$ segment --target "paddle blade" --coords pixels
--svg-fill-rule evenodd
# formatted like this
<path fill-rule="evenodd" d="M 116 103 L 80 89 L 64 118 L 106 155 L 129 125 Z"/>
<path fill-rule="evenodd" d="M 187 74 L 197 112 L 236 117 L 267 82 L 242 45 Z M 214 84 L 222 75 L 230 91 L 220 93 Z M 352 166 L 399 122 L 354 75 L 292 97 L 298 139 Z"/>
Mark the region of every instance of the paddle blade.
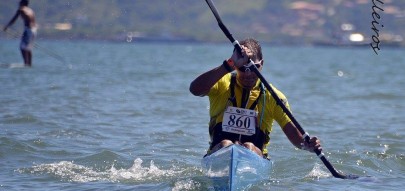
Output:
<path fill-rule="evenodd" d="M 346 175 L 345 179 L 356 179 L 360 178 L 360 176 L 352 174 L 348 174 L 350 175 Z"/>

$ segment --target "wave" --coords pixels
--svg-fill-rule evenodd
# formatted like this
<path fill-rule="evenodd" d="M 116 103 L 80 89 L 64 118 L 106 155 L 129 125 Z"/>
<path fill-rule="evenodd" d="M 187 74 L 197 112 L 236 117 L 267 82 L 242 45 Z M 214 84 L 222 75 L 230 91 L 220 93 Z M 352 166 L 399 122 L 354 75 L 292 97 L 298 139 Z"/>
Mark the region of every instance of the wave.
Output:
<path fill-rule="evenodd" d="M 14 124 L 12 125 L 19 124 L 29 124 L 38 123 L 39 121 L 40 120 L 36 117 L 30 114 L 26 114 L 26 115 L 13 116 L 9 115 L 4 115 L 3 118 L 2 123 L 7 124 Z"/>
<path fill-rule="evenodd" d="M 33 140 L 32 145 L 30 144 L 15 140 L 11 138 L 5 137 L 0 137 L 0 155 L 3 159 L 3 155 L 9 157 L 16 155 L 30 153 L 34 153 L 38 150 L 34 147 L 40 147 L 42 146 L 42 142 L 39 140 Z"/>
<path fill-rule="evenodd" d="M 155 165 L 153 161 L 150 162 L 149 166 L 143 166 L 143 160 L 137 157 L 130 168 L 117 169 L 113 164 L 108 170 L 98 170 L 93 167 L 88 167 L 80 164 L 76 164 L 72 161 L 62 161 L 54 163 L 34 165 L 34 166 L 27 168 L 22 168 L 15 171 L 22 173 L 41 175 L 47 174 L 48 175 L 67 182 L 91 182 L 96 181 L 117 182 L 146 183 L 144 182 L 157 183 L 163 180 L 168 180 L 174 177 L 180 176 L 185 170 L 174 167 L 170 169 L 161 169 Z"/>

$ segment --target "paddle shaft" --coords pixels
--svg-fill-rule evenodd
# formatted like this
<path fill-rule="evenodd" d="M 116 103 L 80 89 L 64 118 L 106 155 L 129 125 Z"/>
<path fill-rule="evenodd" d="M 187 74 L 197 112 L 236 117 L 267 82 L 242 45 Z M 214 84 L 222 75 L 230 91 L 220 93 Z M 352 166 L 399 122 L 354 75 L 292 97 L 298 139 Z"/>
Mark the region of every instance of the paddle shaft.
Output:
<path fill-rule="evenodd" d="M 275 100 L 277 104 L 278 104 L 291 120 L 292 122 L 304 137 L 305 141 L 309 143 L 309 136 L 301 126 L 295 118 L 290 111 L 281 100 L 278 96 L 273 89 L 258 70 L 251 59 L 249 59 L 249 69 L 255 73 L 264 85 L 269 91 L 272 96 Z M 231 42 L 239 53 L 241 53 L 242 49 L 238 41 L 234 39 L 232 35 L 222 21 L 215 6 L 211 0 L 205 0 L 215 17 L 217 21 L 219 26 L 226 36 Z M 317 149 L 316 148 L 315 152 L 317 155 L 332 174 L 334 177 L 339 178 L 345 179 L 348 178 L 347 176 L 342 174 L 337 171 L 327 159 L 322 152 Z"/>

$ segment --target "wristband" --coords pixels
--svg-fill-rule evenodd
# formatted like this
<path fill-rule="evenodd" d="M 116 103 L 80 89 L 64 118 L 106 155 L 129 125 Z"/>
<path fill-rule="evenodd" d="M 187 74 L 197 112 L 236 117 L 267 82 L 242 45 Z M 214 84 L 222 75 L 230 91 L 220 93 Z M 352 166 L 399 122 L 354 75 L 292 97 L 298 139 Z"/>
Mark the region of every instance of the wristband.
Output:
<path fill-rule="evenodd" d="M 224 60 L 222 65 L 223 65 L 228 72 L 232 72 L 234 70 L 233 65 L 233 61 L 230 59 L 226 60 Z"/>

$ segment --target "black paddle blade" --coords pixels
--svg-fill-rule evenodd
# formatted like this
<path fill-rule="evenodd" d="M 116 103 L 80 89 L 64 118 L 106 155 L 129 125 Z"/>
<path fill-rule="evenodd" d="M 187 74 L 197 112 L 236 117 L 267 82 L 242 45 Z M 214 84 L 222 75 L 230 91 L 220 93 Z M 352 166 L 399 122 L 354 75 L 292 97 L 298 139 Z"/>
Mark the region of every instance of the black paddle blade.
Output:
<path fill-rule="evenodd" d="M 350 175 L 343 175 L 345 176 L 344 179 L 356 179 L 360 178 L 360 176 L 352 174 L 348 174 Z"/>
<path fill-rule="evenodd" d="M 332 174 L 335 178 L 348 179 L 357 179 L 360 177 L 357 175 L 351 174 L 347 175 L 339 173 L 332 173 Z"/>
<path fill-rule="evenodd" d="M 360 176 L 352 174 L 344 174 L 339 171 L 338 171 L 329 164 L 325 164 L 328 168 L 332 174 L 335 178 L 348 179 L 358 179 Z"/>
<path fill-rule="evenodd" d="M 328 169 L 335 178 L 348 179 L 355 179 L 359 178 L 359 176 L 350 174 L 348 175 L 346 175 L 336 170 L 333 166 L 320 150 L 315 150 L 315 152 L 317 155 Z M 306 141 L 308 141 L 307 139 Z"/>

